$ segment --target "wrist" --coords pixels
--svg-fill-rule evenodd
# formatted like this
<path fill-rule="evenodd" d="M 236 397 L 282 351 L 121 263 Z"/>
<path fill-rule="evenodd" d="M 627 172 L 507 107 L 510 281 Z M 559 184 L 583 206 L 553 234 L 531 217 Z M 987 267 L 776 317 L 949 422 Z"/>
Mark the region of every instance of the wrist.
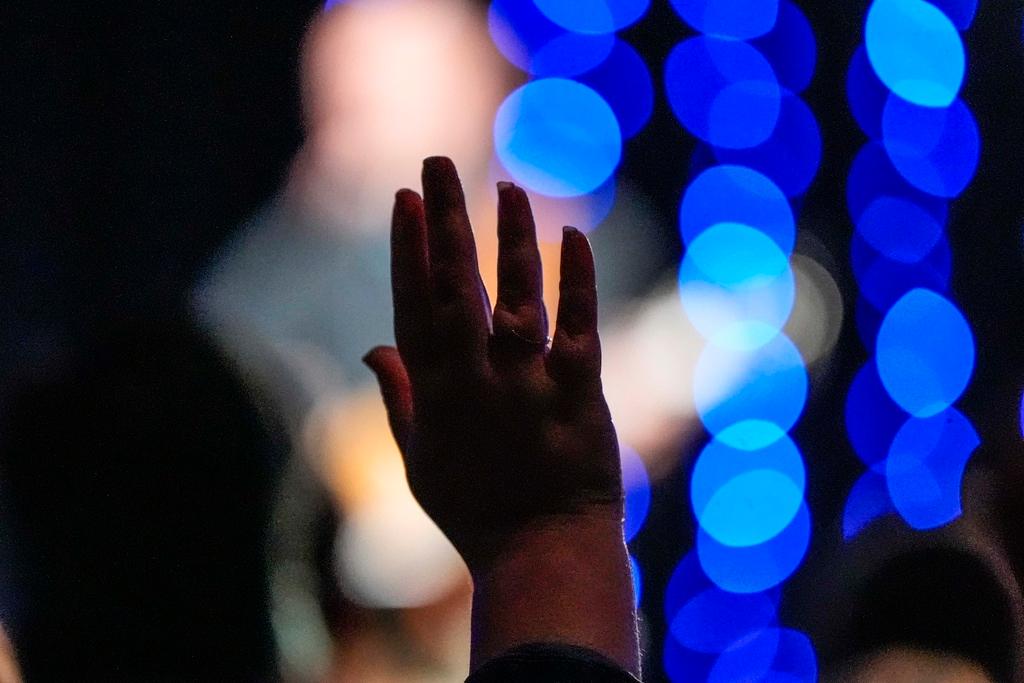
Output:
<path fill-rule="evenodd" d="M 622 526 L 621 507 L 611 506 L 598 512 L 548 518 L 514 534 L 486 567 L 471 568 L 474 583 L 472 665 L 474 670 L 488 660 L 514 647 L 528 643 L 549 642 L 585 647 L 600 653 L 634 674 L 638 674 L 639 660 L 632 581 Z"/>

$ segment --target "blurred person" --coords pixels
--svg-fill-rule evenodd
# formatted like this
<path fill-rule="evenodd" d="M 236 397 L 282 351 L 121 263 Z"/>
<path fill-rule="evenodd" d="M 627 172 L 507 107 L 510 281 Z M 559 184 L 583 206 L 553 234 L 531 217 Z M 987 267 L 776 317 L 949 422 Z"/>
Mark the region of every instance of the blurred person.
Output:
<path fill-rule="evenodd" d="M 298 416 L 310 413 L 318 402 L 365 389 L 371 380 L 358 360 L 363 348 L 390 332 L 391 319 L 387 298 L 387 217 L 394 187 L 414 181 L 421 159 L 437 149 L 446 149 L 462 170 L 470 208 L 480 229 L 479 251 L 484 282 L 495 286 L 494 192 L 491 129 L 502 98 L 524 77 L 505 61 L 489 39 L 485 13 L 472 0 L 355 0 L 334 4 L 312 24 L 302 49 L 302 106 L 307 136 L 293 163 L 281 196 L 264 206 L 224 248 L 197 288 L 198 303 L 232 346 L 258 345 L 284 355 L 306 388 L 306 395 L 293 398 Z M 539 200 L 538 213 L 554 224 L 588 219 L 587 201 Z M 546 257 L 546 280 L 557 281 L 557 235 L 540 246 Z M 643 229 L 630 225 L 631 252 L 642 253 Z M 556 288 L 550 288 L 547 305 L 556 305 Z"/>
<path fill-rule="evenodd" d="M 490 41 L 483 9 L 471 0 L 353 0 L 334 4 L 312 24 L 302 50 L 303 113 L 307 135 L 294 166 L 287 191 L 311 215 L 327 218 L 332 230 L 387 239 L 387 218 L 395 184 L 417 178 L 420 161 L 435 149 L 446 149 L 463 166 L 475 192 L 488 174 L 492 121 L 500 102 L 519 78 Z"/>
<path fill-rule="evenodd" d="M 495 110 L 515 77 L 488 39 L 482 11 L 468 0 L 356 0 L 335 5 L 314 20 L 303 43 L 301 65 L 303 123 L 308 134 L 294 159 L 280 197 L 264 206 L 223 250 L 198 287 L 197 300 L 231 345 L 243 347 L 259 342 L 306 368 L 296 371 L 308 394 L 294 399 L 299 422 L 324 397 L 358 390 L 371 381 L 358 359 L 367 346 L 391 328 L 387 294 L 387 215 L 394 187 L 417 177 L 419 161 L 435 149 L 447 149 L 464 167 L 482 205 L 494 205 L 481 196 L 494 190 L 485 184 L 490 156 L 490 130 Z"/>

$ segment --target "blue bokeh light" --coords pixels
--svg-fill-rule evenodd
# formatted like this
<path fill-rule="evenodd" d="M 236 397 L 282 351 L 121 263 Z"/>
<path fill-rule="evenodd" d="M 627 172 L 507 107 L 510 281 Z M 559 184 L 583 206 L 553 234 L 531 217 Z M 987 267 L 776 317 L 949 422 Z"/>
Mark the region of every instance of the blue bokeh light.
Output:
<path fill-rule="evenodd" d="M 794 278 L 787 257 L 769 237 L 754 228 L 735 223 L 720 223 L 704 231 L 688 247 L 679 270 L 680 298 L 691 323 L 705 338 L 714 339 L 719 346 L 741 349 L 749 349 L 765 344 L 777 335 L 787 320 L 794 304 L 795 290 Z"/>
<path fill-rule="evenodd" d="M 760 544 L 774 537 L 789 525 L 803 503 L 806 480 L 804 465 L 796 446 L 787 434 L 781 433 L 779 439 L 765 447 L 755 450 L 740 450 L 714 439 L 703 449 L 697 460 L 691 479 L 691 504 L 701 528 L 724 545 L 742 547 Z"/>
<path fill-rule="evenodd" d="M 806 104 L 792 93 L 784 91 L 777 125 L 767 140 L 757 146 L 745 149 L 714 148 L 719 162 L 751 168 L 772 179 L 786 196 L 793 197 L 803 194 L 812 182 L 820 165 L 822 150 L 822 141 L 815 117 Z"/>
<path fill-rule="evenodd" d="M 883 474 L 869 469 L 857 480 L 848 495 L 845 503 L 842 522 L 844 540 L 849 541 L 876 520 L 896 512 L 895 508 L 889 495 L 887 480 Z"/>
<path fill-rule="evenodd" d="M 778 121 L 781 104 L 781 90 L 771 65 L 758 50 L 745 42 L 702 36 L 683 41 L 672 50 L 665 62 L 664 75 L 668 101 L 676 117 L 687 130 L 700 139 L 718 147 L 745 148 L 761 144 L 770 136 Z"/>
<path fill-rule="evenodd" d="M 960 397 L 968 383 L 974 366 L 974 340 L 969 326 L 956 306 L 939 294 L 925 289 L 913 289 L 905 295 L 888 311 L 879 330 L 876 348 L 878 373 L 883 385 L 895 402 L 912 415 L 919 417 L 933 416 L 947 408 Z"/>
<path fill-rule="evenodd" d="M 891 398 L 881 382 L 874 359 L 869 359 L 856 374 L 847 395 L 844 413 L 846 432 L 856 454 L 869 468 L 878 468 L 886 459 L 893 438 L 907 418 L 906 414 Z"/>
<path fill-rule="evenodd" d="M 810 514 L 803 498 L 807 475 L 798 449 L 787 433 L 805 408 L 808 375 L 799 351 L 781 331 L 791 312 L 795 293 L 789 259 L 795 243 L 795 222 L 789 200 L 805 193 L 817 172 L 822 156 L 822 140 L 814 115 L 796 95 L 812 81 L 817 57 L 814 33 L 802 12 L 789 0 L 671 0 L 681 17 L 704 35 L 678 44 L 666 59 L 664 76 L 669 105 L 682 126 L 704 143 L 705 161 L 721 165 L 701 168 L 680 204 L 680 231 L 687 248 L 679 270 L 679 296 L 691 323 L 708 341 L 695 370 L 694 386 L 697 411 L 713 438 L 698 458 L 691 480 L 691 501 L 697 523 L 695 549 L 683 560 L 666 591 L 666 612 L 670 627 L 664 650 L 664 665 L 670 680 L 814 680 L 817 667 L 801 668 L 799 655 L 780 654 L 783 630 L 776 629 L 777 589 L 801 564 L 810 543 Z M 688 562 L 706 585 L 683 600 L 673 593 Z"/>
<path fill-rule="evenodd" d="M 671 638 L 689 650 L 710 654 L 719 653 L 741 640 L 775 623 L 780 591 L 774 589 L 764 592 L 741 594 L 724 591 L 713 584 L 703 571 L 696 553 L 691 551 L 678 564 L 669 580 L 665 590 L 665 613 L 668 619 Z"/>
<path fill-rule="evenodd" d="M 759 172 L 742 166 L 720 165 L 705 170 L 690 183 L 680 205 L 680 230 L 684 243 L 689 244 L 706 229 L 718 223 L 737 223 L 753 227 L 772 238 L 783 252 L 791 254 L 795 240 L 795 226 L 793 214 L 784 194 L 772 180 Z"/>
<path fill-rule="evenodd" d="M 566 215 L 579 215 L 586 216 L 588 224 L 574 226 L 587 234 L 599 225 L 611 212 L 614 207 L 617 193 L 618 192 L 614 173 L 608 180 L 595 190 L 579 197 L 562 198 L 561 201 L 575 206 L 566 209 Z M 545 241 L 560 243 L 562 238 L 562 228 L 553 224 L 545 227 L 538 226 L 538 238 Z"/>
<path fill-rule="evenodd" d="M 924 530 L 938 527 L 956 519 L 961 513 L 961 489 L 964 470 L 968 460 L 981 441 L 969 420 L 955 409 L 949 409 L 930 418 L 909 418 L 894 438 L 887 463 L 886 472 L 889 494 L 898 512 L 915 529 Z"/>
<path fill-rule="evenodd" d="M 882 113 L 890 92 L 878 78 L 869 62 L 865 48 L 862 44 L 856 50 L 849 65 L 846 78 L 847 97 L 852 115 L 865 134 L 872 139 L 879 139 L 882 134 Z"/>
<path fill-rule="evenodd" d="M 818 676 L 817 658 L 812 643 L 806 635 L 798 631 L 784 628 L 773 628 L 764 630 L 742 645 L 723 653 L 712 668 L 706 680 L 710 683 L 734 683 L 738 681 L 756 681 L 760 683 L 816 683 Z"/>
<path fill-rule="evenodd" d="M 952 253 L 948 242 L 943 235 L 929 254 L 916 263 L 910 264 L 889 259 L 872 248 L 859 234 L 855 234 L 851 242 L 851 263 L 860 285 L 862 297 L 879 311 L 886 311 L 902 296 L 911 289 L 922 288 L 943 292 L 949 288 L 952 264 Z"/>
<path fill-rule="evenodd" d="M 790 0 L 779 0 L 777 20 L 774 27 L 767 33 L 750 42 L 765 56 L 774 69 L 780 85 L 795 93 L 799 93 L 806 89 L 812 81 L 817 59 L 817 45 L 811 25 L 801 10 Z"/>
<path fill-rule="evenodd" d="M 882 195 L 868 205 L 858 220 L 856 226 L 859 234 L 876 250 L 891 260 L 907 263 L 916 263 L 928 255 L 942 237 L 944 227 L 933 214 L 905 198 Z"/>
<path fill-rule="evenodd" d="M 726 427 L 717 433 L 715 437 L 720 443 L 728 445 L 740 451 L 755 451 L 769 446 L 781 440 L 789 438 L 785 430 L 773 422 L 754 418 L 756 419 L 743 419 Z"/>
<path fill-rule="evenodd" d="M 764 345 L 754 348 L 739 348 L 711 343 L 705 346 L 694 369 L 694 401 L 697 412 L 708 431 L 730 446 L 742 449 L 760 449 L 780 439 L 797 421 L 806 403 L 808 380 L 805 365 L 797 348 L 785 334 L 777 334 Z M 731 372 L 738 373 L 735 388 L 727 394 L 723 394 L 722 377 Z"/>
<path fill-rule="evenodd" d="M 600 94 L 610 105 L 617 118 L 623 137 L 628 139 L 640 131 L 650 118 L 654 102 L 654 92 L 650 73 L 644 61 L 632 46 L 624 41 L 616 39 L 614 47 L 607 59 L 595 68 L 577 77 L 576 80 L 590 87 Z"/>
<path fill-rule="evenodd" d="M 700 518 L 702 529 L 724 545 L 735 547 L 748 547 L 767 541 L 779 533 L 791 520 L 799 506 L 802 491 L 786 476 L 774 470 L 753 470 L 737 475 L 719 488 L 702 511 Z"/>
<path fill-rule="evenodd" d="M 616 42 L 613 34 L 586 35 L 566 30 L 552 22 L 540 12 L 534 3 L 521 0 L 492 0 L 488 14 L 488 27 L 492 40 L 504 57 L 517 68 L 538 77 L 573 76 L 594 68 L 608 57 Z"/>
<path fill-rule="evenodd" d="M 780 629 L 770 628 L 761 631 L 720 654 L 708 674 L 707 683 L 734 683 L 738 681 L 764 681 L 777 655 L 780 643 Z"/>
<path fill-rule="evenodd" d="M 599 226 L 614 208 L 617 190 L 614 173 L 606 182 L 596 189 L 584 195 L 558 198 L 547 197 L 544 201 L 551 201 L 553 206 L 558 203 L 563 207 L 552 211 L 563 211 L 563 215 L 571 216 L 582 223 L 575 226 L 586 234 Z M 561 226 L 555 223 L 537 225 L 538 239 L 543 242 L 559 244 L 563 236 Z M 502 177 L 508 177 L 511 173 L 505 173 Z"/>
<path fill-rule="evenodd" d="M 622 29 L 637 21 L 648 9 L 651 0 L 532 0 L 538 9 L 552 21 L 562 27 L 571 31 L 584 34 L 606 34 Z"/>
<path fill-rule="evenodd" d="M 649 478 L 643 461 L 635 451 L 624 444 L 620 444 L 620 459 L 622 472 L 623 486 L 625 493 L 625 540 L 629 541 L 639 532 L 649 511 L 651 496 Z"/>
<path fill-rule="evenodd" d="M 921 190 L 935 196 L 949 198 L 959 195 L 974 177 L 980 154 L 980 136 L 974 117 L 962 100 L 956 99 L 949 108 L 941 109 L 916 106 L 890 95 L 883 112 L 882 129 L 885 148 L 894 166 L 909 183 Z"/>
<path fill-rule="evenodd" d="M 601 225 L 615 207 L 617 196 L 616 174 L 612 174 L 600 187 L 583 195 L 568 197 L 534 196 L 533 201 L 535 202 L 534 211 L 543 214 L 571 216 L 575 227 L 588 234 Z M 540 221 L 536 227 L 538 241 L 545 243 L 560 244 L 563 236 L 562 224 L 552 221 Z M 512 174 L 502 164 L 497 155 L 492 155 L 488 168 L 488 182 L 491 188 L 495 188 L 495 183 L 509 179 Z M 492 199 L 497 197 L 496 189 L 493 189 Z"/>
<path fill-rule="evenodd" d="M 779 629 L 779 640 L 776 656 L 767 675 L 762 679 L 764 683 L 816 683 L 818 679 L 818 668 L 817 657 L 812 643 L 805 633 L 791 629 Z"/>
<path fill-rule="evenodd" d="M 663 642 L 662 665 L 666 675 L 672 683 L 691 683 L 695 681 L 706 681 L 712 666 L 717 659 L 717 655 L 695 651 L 685 647 L 672 637 L 667 637 Z"/>
<path fill-rule="evenodd" d="M 569 79 L 551 78 L 530 82 L 511 93 L 498 109 L 494 125 L 495 150 L 502 164 L 519 184 L 540 193 L 557 197 L 574 196 L 589 193 L 606 182 L 619 164 L 622 148 L 621 134 L 614 114 L 608 104 L 590 88 Z"/>
<path fill-rule="evenodd" d="M 909 184 L 895 168 L 883 146 L 875 141 L 863 146 L 857 155 L 848 174 L 846 192 L 848 209 L 852 219 L 857 223 L 863 213 L 873 201 L 882 196 L 901 199 L 913 204 L 930 214 L 938 224 L 946 226 L 948 211 L 948 202 L 944 199 L 925 193 Z"/>
<path fill-rule="evenodd" d="M 961 31 L 966 30 L 972 23 L 978 7 L 978 0 L 928 0 L 941 10 L 952 22 Z"/>
<path fill-rule="evenodd" d="M 958 95 L 964 77 L 966 60 L 963 44 L 955 26 L 944 13 L 926 0 L 874 0 L 868 12 L 865 27 L 865 41 L 868 57 L 879 79 L 892 91 L 902 99 L 923 107 L 948 107 Z"/>
<path fill-rule="evenodd" d="M 779 9 L 779 0 L 670 0 L 678 13 L 691 27 L 704 34 L 724 38 L 745 40 L 765 34 L 775 25 Z"/>
<path fill-rule="evenodd" d="M 675 614 L 670 623 L 671 635 L 683 646 L 696 652 L 711 654 L 720 653 L 744 639 L 767 628 L 775 622 L 777 608 L 773 599 L 764 593 L 740 594 L 724 591 L 712 585 L 693 597 Z"/>
<path fill-rule="evenodd" d="M 773 588 L 788 578 L 799 566 L 808 548 L 811 527 L 809 514 L 806 505 L 802 505 L 788 527 L 766 543 L 748 547 L 734 547 L 721 544 L 703 530 L 698 529 L 696 547 L 701 566 L 706 574 L 713 582 L 724 590 L 736 593 L 757 593 Z"/>

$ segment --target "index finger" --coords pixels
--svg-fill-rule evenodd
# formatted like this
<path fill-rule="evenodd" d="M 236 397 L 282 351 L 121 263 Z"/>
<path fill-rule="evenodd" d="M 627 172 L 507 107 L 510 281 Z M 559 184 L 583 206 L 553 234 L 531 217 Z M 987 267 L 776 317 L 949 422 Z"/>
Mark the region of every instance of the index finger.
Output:
<path fill-rule="evenodd" d="M 391 244 L 391 275 L 394 311 L 394 328 L 397 347 L 409 372 L 414 375 L 418 369 L 428 362 L 430 351 L 431 328 L 429 290 L 429 258 L 423 200 L 413 190 L 403 189 L 396 194 L 392 221 Z"/>

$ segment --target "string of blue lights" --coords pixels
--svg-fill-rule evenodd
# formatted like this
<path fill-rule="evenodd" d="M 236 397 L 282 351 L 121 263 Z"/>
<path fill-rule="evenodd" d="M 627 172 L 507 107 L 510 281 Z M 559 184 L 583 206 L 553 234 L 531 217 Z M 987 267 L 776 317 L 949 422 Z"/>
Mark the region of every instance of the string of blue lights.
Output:
<path fill-rule="evenodd" d="M 648 0 L 570 2 L 550 0 L 531 2 L 495 0 L 489 6 L 488 21 L 491 38 L 508 61 L 529 75 L 529 82 L 512 92 L 499 108 L 494 127 L 495 155 L 514 180 L 536 193 L 553 197 L 571 197 L 607 193 L 621 159 L 623 141 L 637 134 L 651 117 L 654 99 L 653 87 L 647 66 L 634 48 L 615 34 L 641 17 L 648 8 Z"/>
<path fill-rule="evenodd" d="M 706 341 L 693 378 L 697 411 L 712 439 L 697 457 L 690 481 L 690 501 L 697 524 L 695 547 L 677 566 L 666 590 L 665 613 L 670 626 L 662 662 L 672 681 L 817 680 L 817 657 L 807 636 L 779 624 L 780 585 L 801 565 L 811 537 L 810 515 L 804 499 L 806 472 L 801 452 L 788 433 L 802 414 L 808 391 L 807 371 L 799 351 L 782 330 L 793 309 L 796 289 L 789 259 L 796 242 L 796 225 L 790 201 L 808 189 L 821 161 L 821 138 L 815 118 L 799 95 L 812 80 L 816 51 L 813 31 L 799 8 L 788 0 L 752 2 L 733 0 L 673 0 L 677 13 L 700 34 L 680 42 L 665 63 L 665 86 L 669 105 L 681 125 L 707 148 L 707 168 L 697 168 L 680 204 L 680 231 L 687 249 L 679 269 L 679 296 L 687 316 Z M 737 389 L 724 396 L 721 381 L 726 369 L 744 369 Z"/>
<path fill-rule="evenodd" d="M 974 367 L 975 349 L 971 328 L 950 297 L 951 251 L 945 236 L 950 201 L 962 193 L 974 176 L 980 154 L 980 134 L 970 109 L 959 97 L 966 71 L 966 52 L 958 30 L 968 29 L 978 8 L 976 0 L 873 0 L 865 20 L 864 43 L 852 57 L 847 78 L 848 101 L 854 118 L 869 139 L 856 157 L 847 179 L 847 207 L 855 228 L 850 257 L 860 290 L 856 326 L 865 345 L 874 352 L 855 377 L 845 401 L 846 428 L 851 444 L 867 468 L 848 494 L 843 519 L 843 536 L 849 540 L 878 517 L 896 512 L 914 529 L 930 529 L 949 523 L 961 514 L 960 492 L 964 468 L 980 440 L 970 421 L 953 406 L 967 387 Z"/>
<path fill-rule="evenodd" d="M 586 197 L 598 204 L 608 205 L 607 197 L 614 194 L 614 176 L 621 159 L 623 141 L 637 134 L 649 120 L 654 106 L 654 89 L 647 66 L 633 47 L 616 33 L 641 18 L 648 8 L 650 0 L 533 0 L 492 0 L 487 19 L 492 39 L 507 60 L 530 76 L 528 82 L 508 95 L 498 110 L 494 124 L 495 155 L 509 175 L 532 192 L 556 198 Z M 624 443 L 620 448 L 626 497 L 625 540 L 631 541 L 642 527 L 650 505 L 650 486 L 642 459 Z M 631 556 L 635 593 L 638 604 L 642 593 L 641 566 Z"/>

